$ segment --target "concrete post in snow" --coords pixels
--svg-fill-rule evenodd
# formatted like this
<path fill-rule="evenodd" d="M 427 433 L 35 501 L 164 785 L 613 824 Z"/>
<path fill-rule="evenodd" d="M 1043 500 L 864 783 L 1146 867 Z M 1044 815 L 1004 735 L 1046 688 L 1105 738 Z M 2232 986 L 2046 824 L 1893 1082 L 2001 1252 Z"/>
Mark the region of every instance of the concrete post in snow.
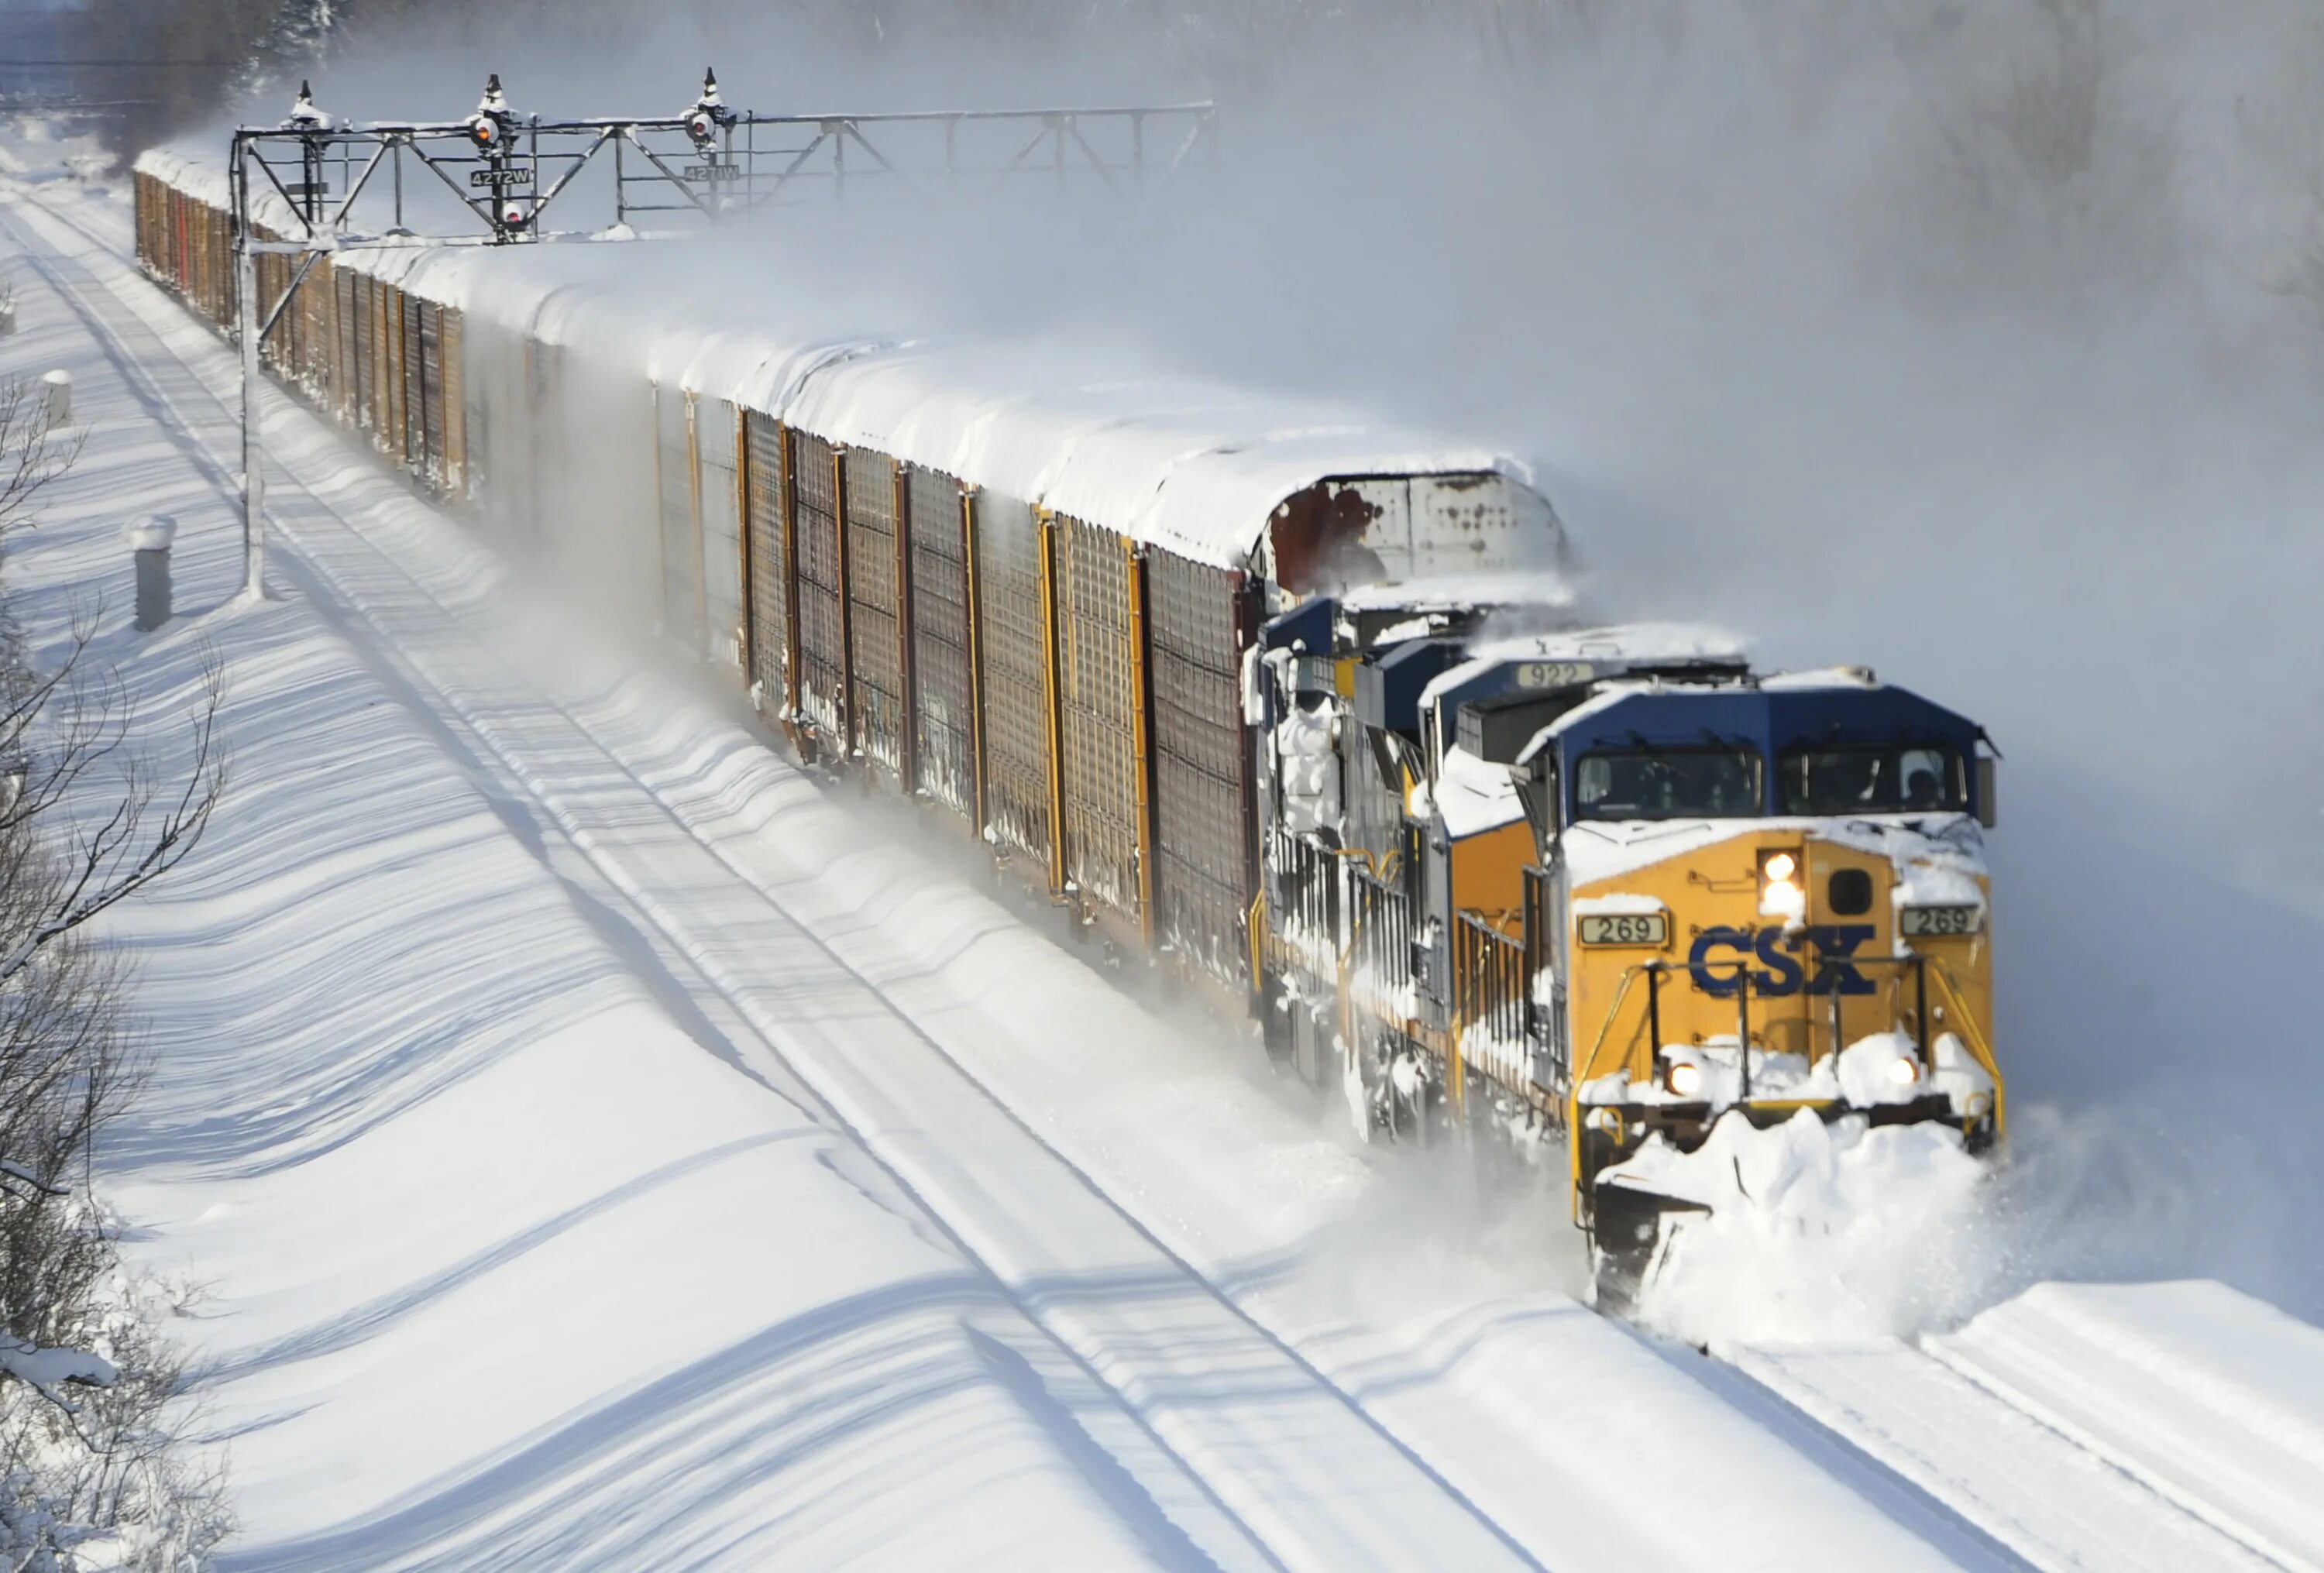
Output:
<path fill-rule="evenodd" d="M 47 418 L 51 426 L 61 428 L 71 420 L 72 379 L 70 373 L 58 368 L 44 373 L 41 380 Z"/>
<path fill-rule="evenodd" d="M 135 575 L 135 630 L 142 632 L 155 631 L 172 616 L 172 587 L 171 553 L 177 524 L 172 517 L 158 514 L 127 527 L 126 533 L 133 551 Z"/>

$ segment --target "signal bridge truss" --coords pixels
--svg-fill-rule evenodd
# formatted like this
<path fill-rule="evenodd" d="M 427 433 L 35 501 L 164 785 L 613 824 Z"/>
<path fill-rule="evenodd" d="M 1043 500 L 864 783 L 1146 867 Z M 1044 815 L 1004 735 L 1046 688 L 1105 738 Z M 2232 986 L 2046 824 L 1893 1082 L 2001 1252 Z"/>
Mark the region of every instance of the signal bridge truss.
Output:
<path fill-rule="evenodd" d="M 514 244 L 633 238 L 641 226 L 669 230 L 783 205 L 991 194 L 1021 189 L 1146 197 L 1163 189 L 1193 161 L 1216 161 L 1218 113 L 1210 102 L 1112 107 L 844 115 L 763 114 L 728 108 L 707 72 L 698 99 L 678 116 L 546 119 L 511 109 L 495 74 L 473 115 L 456 122 L 342 123 L 317 107 L 305 84 L 290 116 L 275 127 L 240 126 L 232 135 L 231 185 L 243 380 L 245 594 L 263 593 L 263 455 L 256 410 L 260 349 L 322 255 L 358 246 Z M 301 257 L 278 300 L 259 300 L 255 257 L 271 253 Z M 547 228 L 551 213 L 570 227 Z"/>

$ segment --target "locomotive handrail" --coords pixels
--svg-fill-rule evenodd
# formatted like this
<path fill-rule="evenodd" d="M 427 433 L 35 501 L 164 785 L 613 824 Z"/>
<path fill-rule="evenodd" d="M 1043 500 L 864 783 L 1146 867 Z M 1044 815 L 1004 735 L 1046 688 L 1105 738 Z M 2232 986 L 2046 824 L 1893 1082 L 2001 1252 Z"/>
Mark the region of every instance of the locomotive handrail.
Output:
<path fill-rule="evenodd" d="M 1604 1016 L 1590 1050 L 1572 1074 L 1569 1093 L 1570 1099 L 1578 1098 L 1580 1088 L 1598 1075 L 1599 1055 L 1614 1024 L 1620 1017 L 1621 1008 L 1638 975 L 1643 973 L 1667 970 L 1669 963 L 1657 961 L 1637 963 L 1624 970 L 1615 999 Z"/>
<path fill-rule="evenodd" d="M 1924 1071 L 1932 1068 L 1932 1013 L 1927 1007 L 1925 980 L 1932 970 L 1947 997 L 1946 1002 L 1963 1029 L 1957 1035 L 1999 1089 L 2002 1080 L 1997 1061 L 1960 984 L 1942 958 L 1914 951 L 1902 955 L 1854 956 L 1849 964 L 1859 969 L 1883 967 L 1896 969 L 1896 983 L 1902 984 L 1904 969 L 1913 968 L 1920 996 L 1912 1010 L 1917 1054 Z M 1650 988 L 1658 984 L 1662 974 L 1734 970 L 1748 999 L 1749 960 L 1674 961 L 1657 958 L 1626 968 L 1615 998 L 1604 1016 L 1588 1054 L 1572 1072 L 1573 1088 L 1607 1072 L 1600 1065 L 1600 1053 L 1638 974 L 1649 974 Z M 1846 1046 L 1840 1040 L 1839 994 L 1831 995 L 1833 1006 L 1832 1053 Z M 1748 1042 L 1743 1044 L 1744 1096 L 1748 1099 Z M 1658 1055 L 1664 1044 L 1649 1044 L 1650 1056 Z M 1810 1062 L 1826 1056 L 1815 1054 L 1811 1042 Z M 1649 1008 L 1649 1021 L 1657 1013 Z"/>
<path fill-rule="evenodd" d="M 1924 958 L 1934 965 L 1935 972 L 1963 1028 L 1960 1038 L 1993 1083 L 1993 1116 L 1996 1138 L 2006 1137 L 2006 1083 L 1996 1059 L 1980 1026 L 1948 963 L 1940 956 Z"/>

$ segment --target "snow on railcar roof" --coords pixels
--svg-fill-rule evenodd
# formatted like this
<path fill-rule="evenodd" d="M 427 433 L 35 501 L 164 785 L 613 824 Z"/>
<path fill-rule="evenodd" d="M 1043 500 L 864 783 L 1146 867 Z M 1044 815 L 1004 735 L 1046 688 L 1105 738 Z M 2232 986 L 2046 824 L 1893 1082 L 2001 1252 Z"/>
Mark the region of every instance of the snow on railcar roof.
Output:
<path fill-rule="evenodd" d="M 1747 654 L 1740 639 L 1714 626 L 1675 622 L 1641 622 L 1477 640 L 1470 645 L 1463 659 L 1430 680 L 1423 688 L 1419 703 L 1425 707 L 1480 676 L 1514 662 L 1581 662 L 1602 667 L 1694 662 L 1740 663 Z M 1582 707 L 1584 711 L 1597 704 L 1594 697 Z"/>
<path fill-rule="evenodd" d="M 1742 659 L 1748 653 L 1743 639 L 1718 625 L 1672 621 L 1646 621 L 1479 639 L 1467 651 L 1471 660 L 1499 662 L 1517 660 L 1627 661 L 1730 661 Z"/>
<path fill-rule="evenodd" d="M 1352 612 L 1467 612 L 1481 608 L 1565 610 L 1579 604 L 1579 591 L 1568 576 L 1558 572 L 1510 572 L 1447 575 L 1384 582 L 1349 588 L 1336 596 L 1342 608 Z"/>
<path fill-rule="evenodd" d="M 602 359 L 641 352 L 649 374 L 772 416 L 835 443 L 876 447 L 893 457 L 1222 566 L 1250 561 L 1282 503 L 1325 482 L 1400 475 L 1492 475 L 1535 492 L 1531 469 L 1508 454 L 1185 375 L 1089 381 L 1086 363 L 1069 368 L 1005 345 L 815 334 L 773 323 L 770 299 L 723 298 L 715 308 L 636 288 L 669 280 L 670 253 L 660 245 L 537 244 L 518 246 L 407 244 L 376 237 L 338 251 L 337 264 L 379 276 L 414 294 Z M 159 149 L 140 157 L 138 168 L 215 203 L 228 199 L 225 166 L 212 155 Z"/>

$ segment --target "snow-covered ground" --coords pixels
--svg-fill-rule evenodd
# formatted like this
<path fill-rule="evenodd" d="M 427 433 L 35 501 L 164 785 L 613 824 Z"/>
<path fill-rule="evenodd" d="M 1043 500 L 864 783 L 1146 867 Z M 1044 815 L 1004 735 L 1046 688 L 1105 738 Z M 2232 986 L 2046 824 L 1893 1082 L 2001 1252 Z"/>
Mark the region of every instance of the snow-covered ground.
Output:
<path fill-rule="evenodd" d="M 2041 1287 L 1942 1336 L 1720 1347 L 1713 1359 L 1585 1311 L 1561 1199 L 1536 1173 L 1456 1152 L 1366 1152 L 1323 1109 L 1270 1083 L 1231 1032 L 1156 1015 L 779 759 L 734 711 L 615 642 L 578 640 L 556 605 L 299 407 L 270 394 L 274 598 L 238 604 L 232 356 L 132 268 L 122 193 L 0 183 L 0 258 L 23 299 L 0 371 L 71 370 L 89 450 L 8 566 L 36 639 L 55 639 L 75 603 L 108 594 L 100 650 L 144 701 L 140 741 L 165 755 L 208 651 L 226 667 L 235 786 L 198 859 L 109 931 L 137 960 L 156 1062 L 147 1102 L 106 1157 L 142 1266 L 200 1286 L 179 1332 L 196 1355 L 200 1433 L 231 1460 L 245 1567 L 1904 1568 L 2310 1565 L 2324 1513 L 2298 1489 L 2324 1457 L 2324 1336 L 2218 1286 Z M 125 520 L 177 515 L 180 621 L 149 639 L 127 630 Z"/>

